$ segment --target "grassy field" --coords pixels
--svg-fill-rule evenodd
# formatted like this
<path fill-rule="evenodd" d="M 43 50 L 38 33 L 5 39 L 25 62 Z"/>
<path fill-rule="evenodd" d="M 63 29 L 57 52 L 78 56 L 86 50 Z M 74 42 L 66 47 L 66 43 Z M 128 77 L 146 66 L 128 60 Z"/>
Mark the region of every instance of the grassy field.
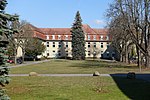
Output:
<path fill-rule="evenodd" d="M 11 98 L 11 100 L 130 100 L 128 99 L 137 100 L 149 100 L 150 98 L 150 83 L 140 80 L 131 80 L 121 77 L 123 78 L 115 77 L 44 77 L 39 76 L 35 77 L 11 77 L 12 80 L 8 86 L 6 87 L 8 94 Z M 49 60 L 51 61 L 39 64 L 24 66 L 16 68 L 11 68 L 11 74 L 27 74 L 30 72 L 34 71 L 40 74 L 58 74 L 69 73 L 73 74 L 80 73 L 80 74 L 85 73 L 93 73 L 94 71 L 98 71 L 101 73 L 125 73 L 131 71 L 139 72 L 139 69 L 135 66 L 128 65 L 121 63 L 100 61 L 96 60 L 75 61 L 69 60 Z M 147 70 L 143 72 L 150 72 L 149 70 Z"/>
<path fill-rule="evenodd" d="M 13 77 L 10 79 L 12 79 L 11 83 L 6 87 L 7 89 L 8 94 L 11 98 L 11 100 L 130 100 L 128 99 L 137 100 L 149 100 L 150 98 L 150 83 L 138 80 L 129 80 L 125 78 L 121 78 L 101 77 Z"/>
<path fill-rule="evenodd" d="M 68 73 L 75 74 L 80 73 L 80 74 L 84 73 L 88 73 L 89 74 L 94 72 L 95 71 L 99 71 L 99 72 L 104 74 L 105 73 L 126 73 L 130 71 L 132 71 L 139 72 L 139 68 L 135 66 L 127 65 L 120 63 L 111 62 L 107 62 L 95 60 L 94 61 L 92 60 L 79 61 L 67 60 L 51 60 L 51 61 L 39 64 L 24 66 L 16 68 L 12 68 L 10 73 L 13 74 L 28 74 L 28 73 L 33 71 L 38 73 L 41 74 L 55 74 L 53 73 L 61 74 Z M 144 72 L 146 72 L 145 70 Z"/>

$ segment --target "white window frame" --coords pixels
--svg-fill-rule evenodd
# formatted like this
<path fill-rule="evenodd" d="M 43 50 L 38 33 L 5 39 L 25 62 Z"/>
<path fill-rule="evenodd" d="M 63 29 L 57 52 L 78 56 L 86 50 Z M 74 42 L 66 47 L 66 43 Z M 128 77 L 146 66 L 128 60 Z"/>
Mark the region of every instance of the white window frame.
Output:
<path fill-rule="evenodd" d="M 96 35 L 93 35 L 93 40 L 96 40 Z"/>
<path fill-rule="evenodd" d="M 88 40 L 92 39 L 91 38 L 90 34 L 89 36 L 88 34 Z"/>
<path fill-rule="evenodd" d="M 68 35 L 65 35 L 65 40 L 68 40 Z"/>
<path fill-rule="evenodd" d="M 103 40 L 104 36 L 102 34 L 100 37 L 100 40 Z"/>
<path fill-rule="evenodd" d="M 52 35 L 52 39 L 55 40 L 55 35 Z"/>
<path fill-rule="evenodd" d="M 58 35 L 58 39 L 61 40 L 61 35 Z"/>
<path fill-rule="evenodd" d="M 49 40 L 49 35 L 46 35 L 46 39 Z"/>
<path fill-rule="evenodd" d="M 106 40 L 109 40 L 109 36 L 106 36 Z"/>

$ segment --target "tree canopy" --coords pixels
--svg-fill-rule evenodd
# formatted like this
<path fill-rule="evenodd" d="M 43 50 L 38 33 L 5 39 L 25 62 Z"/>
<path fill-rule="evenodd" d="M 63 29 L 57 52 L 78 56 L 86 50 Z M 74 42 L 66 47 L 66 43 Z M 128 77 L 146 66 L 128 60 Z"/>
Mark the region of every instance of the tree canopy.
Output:
<path fill-rule="evenodd" d="M 41 55 L 45 50 L 46 47 L 45 46 L 42 42 L 42 41 L 36 38 L 32 38 L 32 37 L 27 41 L 26 50 L 25 48 L 26 55 L 29 55 L 34 57 L 34 58 L 38 56 L 36 55 Z"/>
<path fill-rule="evenodd" d="M 85 37 L 84 32 L 82 28 L 82 21 L 79 11 L 77 11 L 75 18 L 75 23 L 74 21 L 73 25 L 71 29 L 72 37 L 72 59 L 77 60 L 82 60 L 80 59 L 84 60 L 85 58 Z"/>
<path fill-rule="evenodd" d="M 9 27 L 9 24 L 16 20 L 18 20 L 18 16 L 14 15 L 12 15 L 5 13 L 5 10 L 4 12 L 7 2 L 6 0 L 0 0 L 0 87 L 1 85 L 0 90 L 0 100 L 7 100 L 11 99 L 5 94 L 5 91 L 3 87 L 7 84 L 9 83 L 9 79 L 8 74 L 9 74 L 9 70 L 6 64 L 7 62 L 8 57 L 6 56 L 6 52 L 7 52 L 6 48 L 8 44 L 8 39 L 10 39 L 12 35 L 13 34 L 17 32 L 14 28 Z"/>

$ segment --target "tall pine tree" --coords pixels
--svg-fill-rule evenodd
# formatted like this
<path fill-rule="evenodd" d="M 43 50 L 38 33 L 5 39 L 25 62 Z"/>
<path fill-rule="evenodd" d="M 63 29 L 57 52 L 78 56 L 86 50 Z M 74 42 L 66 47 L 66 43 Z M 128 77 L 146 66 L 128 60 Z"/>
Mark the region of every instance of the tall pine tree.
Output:
<path fill-rule="evenodd" d="M 9 70 L 7 66 L 6 65 L 8 56 L 7 58 L 6 54 L 6 50 L 7 52 L 6 48 L 8 44 L 8 43 L 7 39 L 11 37 L 11 33 L 12 34 L 17 31 L 15 30 L 10 27 L 8 27 L 9 25 L 7 24 L 9 24 L 13 21 L 18 20 L 18 17 L 16 16 L 11 15 L 4 12 L 5 6 L 6 8 L 7 1 L 5 0 L 0 0 L 0 100 L 10 100 L 10 98 L 5 94 L 5 90 L 4 89 L 5 85 L 9 83 L 9 79 L 8 74 Z"/>
<path fill-rule="evenodd" d="M 74 21 L 73 25 L 71 29 L 72 37 L 72 59 L 75 60 L 85 60 L 85 38 L 84 33 L 82 27 L 82 21 L 79 11 L 77 11 L 75 18 L 75 23 Z"/>

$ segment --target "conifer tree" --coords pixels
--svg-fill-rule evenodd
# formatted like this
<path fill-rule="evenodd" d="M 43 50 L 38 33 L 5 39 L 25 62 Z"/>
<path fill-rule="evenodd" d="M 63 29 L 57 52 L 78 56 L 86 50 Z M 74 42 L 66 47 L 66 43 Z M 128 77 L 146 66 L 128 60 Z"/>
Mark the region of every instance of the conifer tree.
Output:
<path fill-rule="evenodd" d="M 72 37 L 72 59 L 75 60 L 85 60 L 85 38 L 84 33 L 82 27 L 82 21 L 79 11 L 77 11 L 75 18 L 75 23 L 74 21 L 73 25 L 71 29 Z"/>
<path fill-rule="evenodd" d="M 7 24 L 9 24 L 13 21 L 18 20 L 18 16 L 15 16 L 5 13 L 4 10 L 6 6 L 7 2 L 6 0 L 0 0 L 0 100 L 10 100 L 10 99 L 5 93 L 5 88 L 4 90 L 5 85 L 9 83 L 9 79 L 8 74 L 9 70 L 6 64 L 7 64 L 7 61 L 8 57 L 6 56 L 6 52 L 7 52 L 6 48 L 9 42 L 7 41 L 9 37 L 10 39 L 11 35 L 11 34 L 16 33 L 14 32 L 18 32 L 10 27 L 8 27 L 9 25 Z"/>

